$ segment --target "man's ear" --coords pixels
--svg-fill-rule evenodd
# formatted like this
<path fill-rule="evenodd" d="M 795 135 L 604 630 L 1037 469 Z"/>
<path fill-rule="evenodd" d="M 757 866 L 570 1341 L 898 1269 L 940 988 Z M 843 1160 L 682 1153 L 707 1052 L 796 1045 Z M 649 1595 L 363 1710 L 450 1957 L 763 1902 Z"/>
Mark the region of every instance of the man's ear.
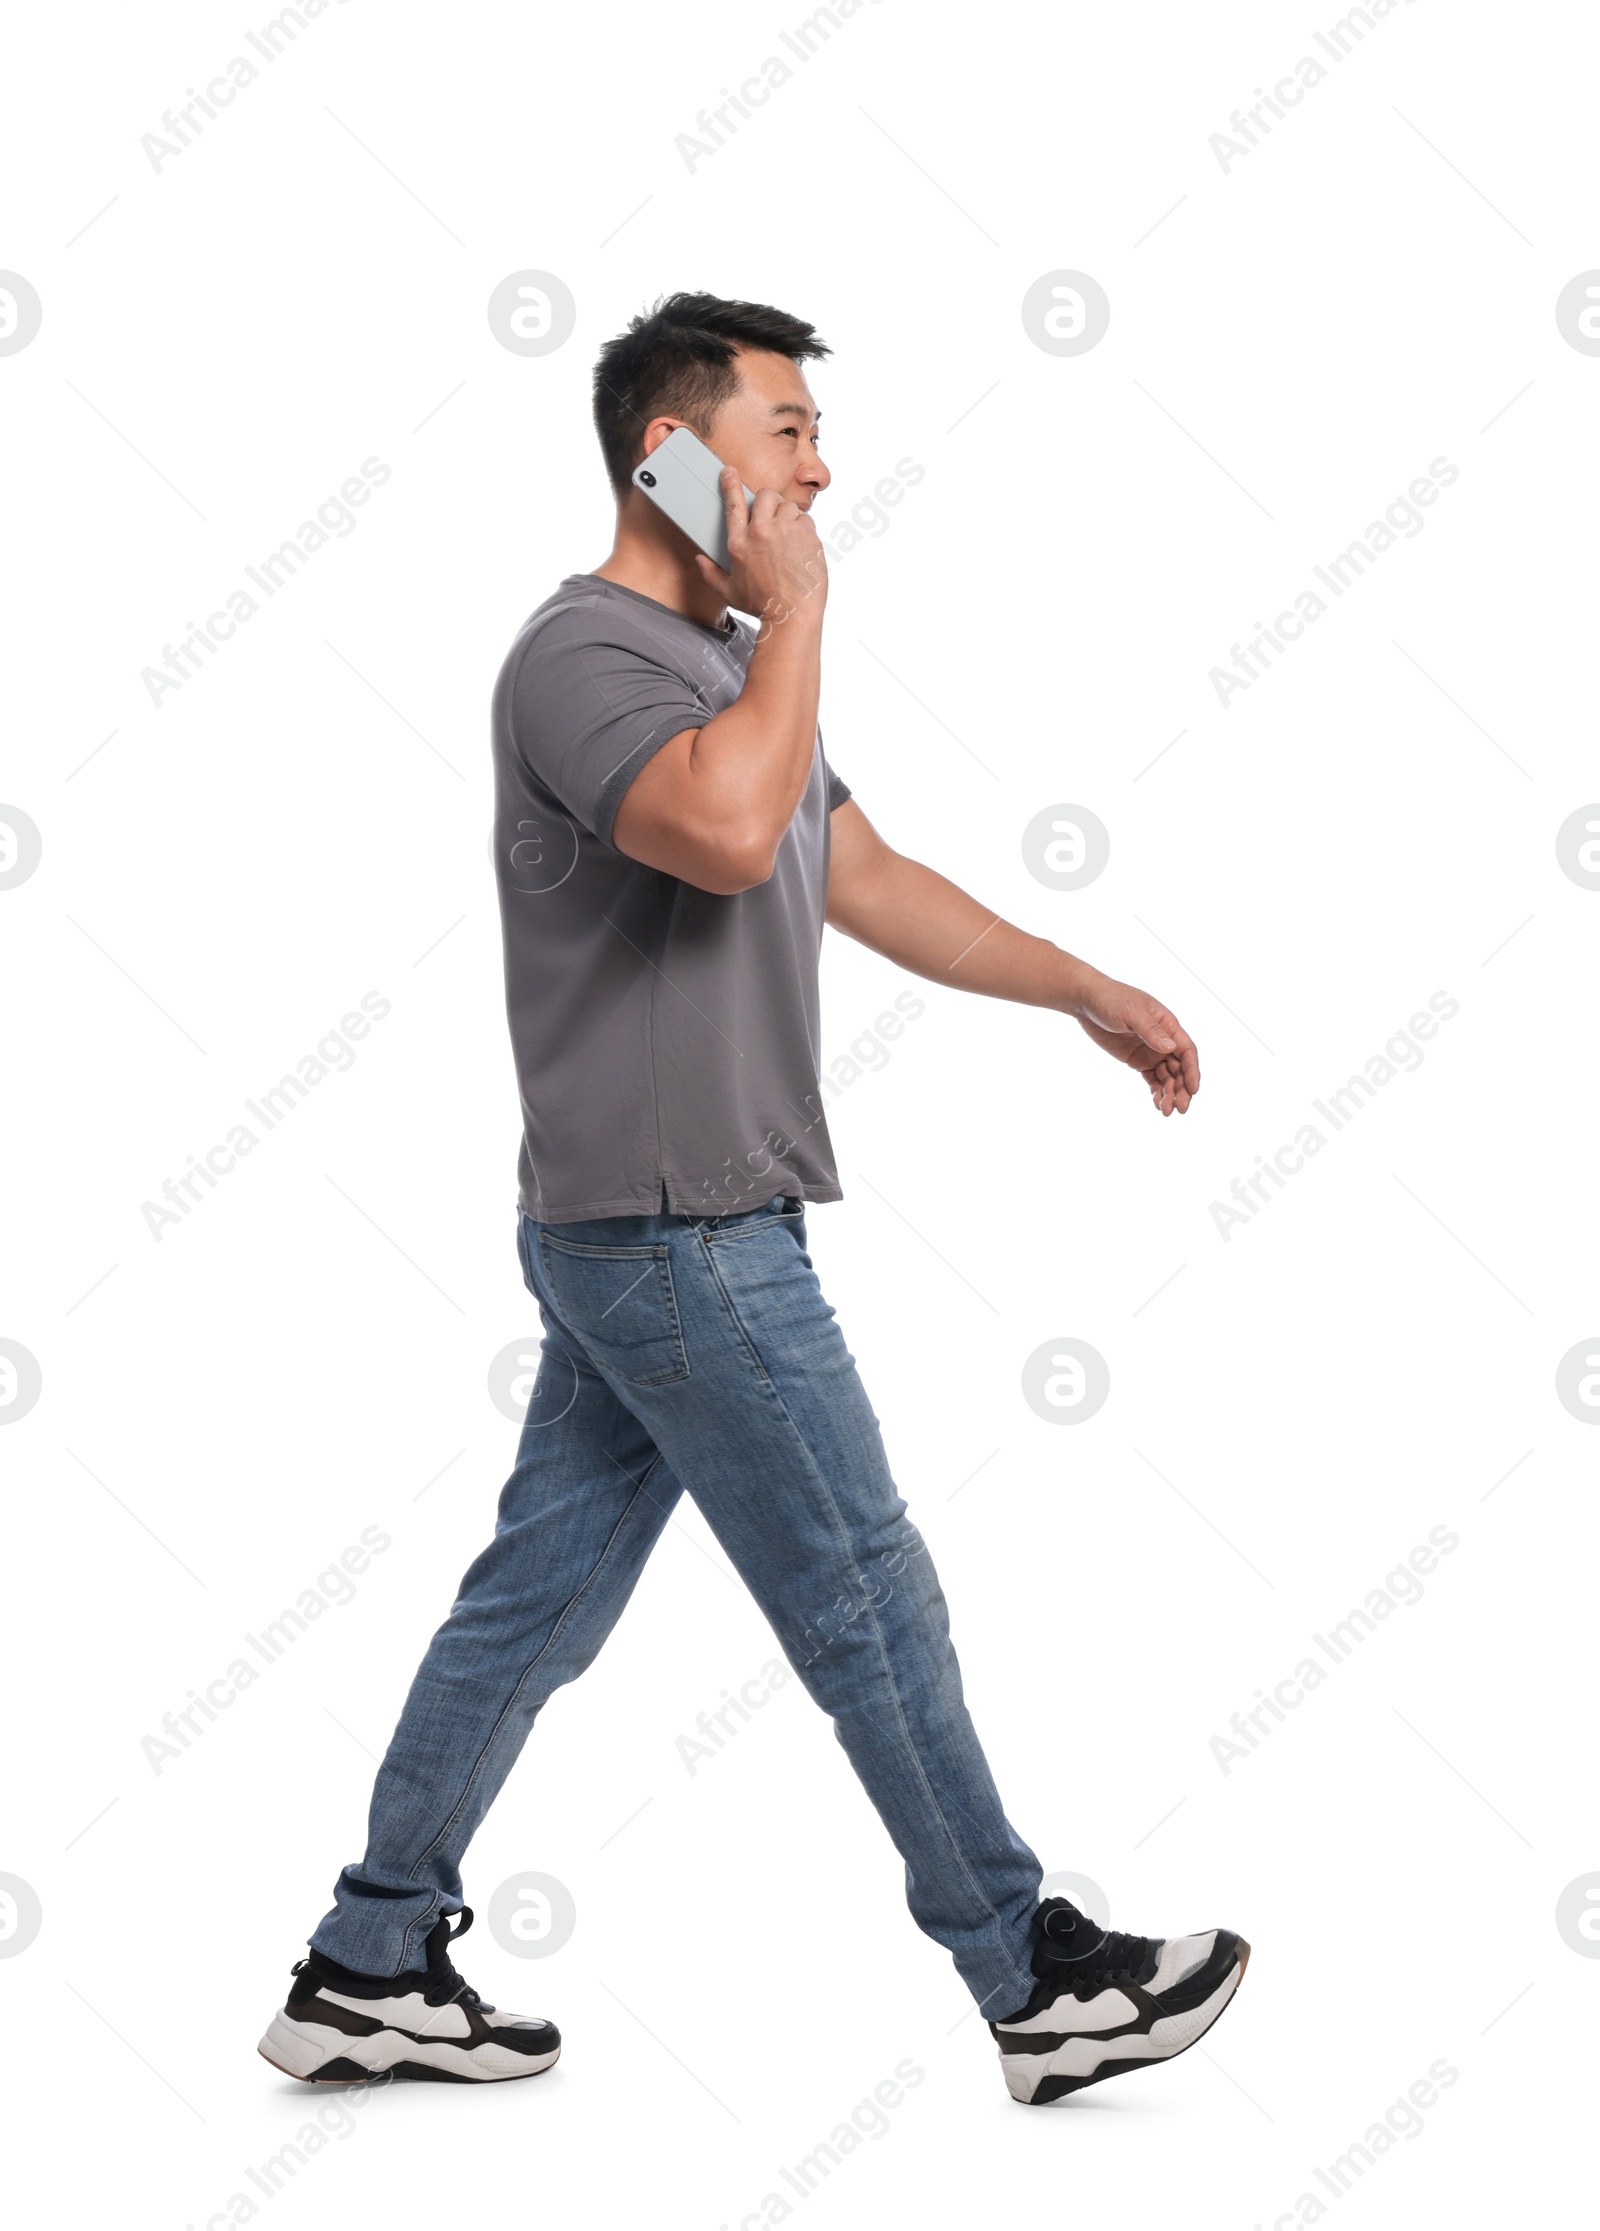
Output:
<path fill-rule="evenodd" d="M 672 417 L 662 416 L 650 421 L 646 426 L 643 438 L 643 456 L 647 457 L 675 430 L 687 422 Z"/>

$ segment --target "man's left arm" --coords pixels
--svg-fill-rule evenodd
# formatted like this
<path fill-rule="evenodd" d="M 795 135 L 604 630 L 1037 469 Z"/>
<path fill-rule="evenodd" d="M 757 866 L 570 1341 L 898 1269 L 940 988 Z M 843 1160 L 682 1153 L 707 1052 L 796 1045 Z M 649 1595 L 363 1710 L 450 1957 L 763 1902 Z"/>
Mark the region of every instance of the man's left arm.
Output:
<path fill-rule="evenodd" d="M 932 869 L 895 851 L 880 836 L 852 798 L 832 811 L 827 916 L 829 925 L 916 974 L 973 993 L 1052 1009 L 1075 1019 L 1094 1043 L 1144 1077 L 1159 1113 L 1185 1112 L 1201 1083 L 1196 1048 L 1170 1011 L 1146 992 L 1113 979 L 1056 946 L 1010 924 Z"/>

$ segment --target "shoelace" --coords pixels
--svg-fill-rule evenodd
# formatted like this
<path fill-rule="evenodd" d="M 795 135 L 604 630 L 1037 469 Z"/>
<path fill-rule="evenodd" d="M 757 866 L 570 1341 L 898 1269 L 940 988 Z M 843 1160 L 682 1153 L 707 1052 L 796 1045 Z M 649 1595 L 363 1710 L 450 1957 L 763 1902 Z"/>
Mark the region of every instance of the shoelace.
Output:
<path fill-rule="evenodd" d="M 493 2012 L 494 2008 L 482 2001 L 480 1993 L 460 1977 L 443 1945 L 459 1938 L 471 1927 L 474 1916 L 471 1907 L 462 1907 L 457 1925 L 439 1945 L 432 1950 L 428 1982 L 423 1991 L 425 2002 L 431 2006 L 440 2007 L 459 2001 L 486 2013 Z"/>
<path fill-rule="evenodd" d="M 1127 1932 L 1105 1931 L 1091 1949 L 1075 1956 L 1071 1947 L 1078 1932 L 1097 1926 L 1066 1902 L 1048 1912 L 1040 1947 L 1054 1971 L 1059 1967 L 1060 1979 L 1080 1997 L 1113 1983 L 1138 1983 L 1149 1977 L 1159 1957 L 1159 1942 Z"/>
<path fill-rule="evenodd" d="M 1109 1932 L 1094 1951 L 1081 1960 L 1070 1960 L 1065 1964 L 1070 1968 L 1075 1988 L 1081 1985 L 1096 1988 L 1112 1983 L 1138 1983 L 1149 1972 L 1152 1954 L 1156 1952 L 1156 1942 L 1130 1933 Z"/>
<path fill-rule="evenodd" d="M 461 2000 L 485 2013 L 495 2012 L 494 2006 L 483 2001 L 480 1993 L 460 1976 L 443 1947 L 466 1933 L 474 1921 L 473 1908 L 462 1907 L 458 1925 L 431 1953 L 426 1983 L 420 1986 L 425 2003 L 438 2008 Z M 289 1973 L 297 1978 L 310 1963 L 303 1957 L 293 1962 Z"/>

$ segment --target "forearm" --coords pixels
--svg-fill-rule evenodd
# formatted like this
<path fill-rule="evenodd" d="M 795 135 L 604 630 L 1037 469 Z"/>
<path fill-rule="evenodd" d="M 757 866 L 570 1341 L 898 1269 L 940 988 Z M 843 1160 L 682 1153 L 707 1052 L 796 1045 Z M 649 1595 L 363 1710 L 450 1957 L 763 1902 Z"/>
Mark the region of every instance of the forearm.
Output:
<path fill-rule="evenodd" d="M 926 865 L 884 848 L 869 872 L 853 878 L 845 891 L 830 890 L 829 924 L 915 974 L 981 995 L 1079 1015 L 1093 986 L 1104 981 L 1099 971 L 1054 944 L 1019 929 Z"/>
<path fill-rule="evenodd" d="M 739 698 L 694 734 L 688 751 L 685 812 L 734 850 L 770 867 L 771 858 L 789 825 L 809 779 L 814 757 L 820 689 L 821 616 L 798 608 L 783 624 L 767 627 L 754 649 Z"/>
<path fill-rule="evenodd" d="M 610 837 L 620 852 L 716 895 L 735 895 L 768 879 L 814 764 L 827 572 L 817 534 L 807 512 L 769 487 L 759 488 L 747 514 L 738 473 L 729 465 L 721 473 L 730 563 L 721 569 L 702 551 L 694 560 L 703 580 L 737 610 L 761 615 L 762 624 L 737 700 L 704 725 L 673 734 L 640 769 L 616 810 Z"/>
<path fill-rule="evenodd" d="M 783 624 L 767 628 L 753 651 L 740 696 L 703 726 L 675 734 L 649 761 L 624 795 L 614 820 L 613 841 L 624 853 L 709 892 L 732 895 L 766 880 L 811 772 L 815 752 L 820 663 L 821 611 L 795 613 Z"/>

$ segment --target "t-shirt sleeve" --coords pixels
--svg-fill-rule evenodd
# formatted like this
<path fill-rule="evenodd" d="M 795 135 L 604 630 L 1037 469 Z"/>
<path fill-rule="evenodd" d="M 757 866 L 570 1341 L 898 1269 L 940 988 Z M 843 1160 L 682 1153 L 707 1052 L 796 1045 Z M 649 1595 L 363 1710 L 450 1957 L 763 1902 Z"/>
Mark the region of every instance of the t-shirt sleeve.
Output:
<path fill-rule="evenodd" d="M 512 686 L 511 723 L 514 742 L 524 761 L 580 823 L 609 845 L 617 807 L 638 773 L 674 735 L 709 723 L 716 708 L 692 683 L 613 631 L 596 635 L 591 611 L 587 616 L 560 614 L 531 637 Z"/>
<path fill-rule="evenodd" d="M 831 766 L 824 751 L 824 765 L 827 787 L 827 803 L 830 814 L 852 796 L 850 788 Z"/>

